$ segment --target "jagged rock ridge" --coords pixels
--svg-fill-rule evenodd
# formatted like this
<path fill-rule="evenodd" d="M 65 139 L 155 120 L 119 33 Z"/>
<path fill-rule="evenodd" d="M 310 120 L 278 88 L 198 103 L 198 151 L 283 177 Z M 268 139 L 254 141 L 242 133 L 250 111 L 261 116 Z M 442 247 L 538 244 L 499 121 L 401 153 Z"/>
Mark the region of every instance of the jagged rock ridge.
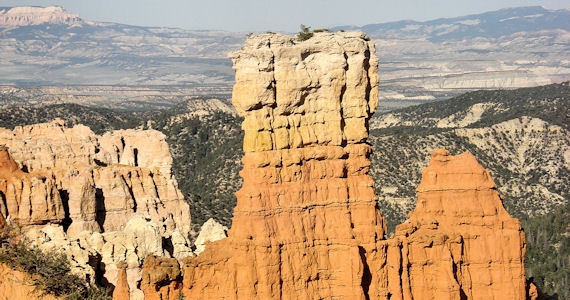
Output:
<path fill-rule="evenodd" d="M 7 145 L 0 148 L 0 212 L 11 221 L 24 226 L 25 235 L 44 249 L 56 249 L 64 251 L 72 261 L 73 270 L 92 280 L 101 280 L 101 274 L 108 282 L 115 284 L 118 273 L 115 263 L 126 262 L 128 280 L 133 297 L 141 297 L 142 293 L 136 285 L 141 278 L 141 267 L 146 254 L 180 258 L 192 255 L 189 242 L 190 224 L 189 206 L 184 200 L 171 173 L 172 160 L 163 134 L 156 131 L 122 130 L 107 133 L 101 136 L 96 135 L 86 126 L 78 125 L 72 128 L 66 128 L 60 119 L 53 122 L 20 127 L 10 130 L 0 128 L 0 145 Z"/>

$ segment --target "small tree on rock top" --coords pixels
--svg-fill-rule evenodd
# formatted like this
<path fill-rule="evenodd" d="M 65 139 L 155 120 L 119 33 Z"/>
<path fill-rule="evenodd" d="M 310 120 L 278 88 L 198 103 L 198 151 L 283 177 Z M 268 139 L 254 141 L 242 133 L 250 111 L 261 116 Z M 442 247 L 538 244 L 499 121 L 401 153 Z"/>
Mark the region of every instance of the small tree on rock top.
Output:
<path fill-rule="evenodd" d="M 297 36 L 298 40 L 303 41 L 310 39 L 314 34 L 311 32 L 310 31 L 310 27 L 306 26 L 303 24 L 301 24 L 300 27 L 301 31 L 299 32 Z"/>

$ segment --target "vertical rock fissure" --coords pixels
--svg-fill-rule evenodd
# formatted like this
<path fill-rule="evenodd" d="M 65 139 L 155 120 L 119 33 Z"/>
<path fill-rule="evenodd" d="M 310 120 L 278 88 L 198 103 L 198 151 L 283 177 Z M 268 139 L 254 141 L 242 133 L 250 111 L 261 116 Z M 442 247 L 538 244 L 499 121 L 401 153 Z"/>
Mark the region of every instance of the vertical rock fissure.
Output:
<path fill-rule="evenodd" d="M 61 223 L 61 224 L 65 233 L 67 230 L 72 223 L 73 222 L 71 218 L 70 219 L 69 200 L 69 192 L 66 190 L 59 190 L 59 194 L 61 199 L 64 212 L 64 217 Z"/>
<path fill-rule="evenodd" d="M 139 163 L 138 165 L 138 149 L 136 148 L 133 149 L 134 161 L 134 166 L 137 167 L 138 167 Z"/>
<path fill-rule="evenodd" d="M 104 225 L 106 217 L 106 210 L 105 197 L 101 188 L 96 188 L 95 191 L 95 197 L 96 215 L 95 219 L 98 224 L 100 228 L 101 232 L 104 232 Z"/>
<path fill-rule="evenodd" d="M 8 218 L 8 211 L 7 202 L 5 194 L 1 191 L 0 192 L 0 213 L 6 218 Z"/>
<path fill-rule="evenodd" d="M 369 291 L 370 286 L 372 279 L 372 275 L 370 271 L 368 263 L 366 257 L 366 250 L 362 247 L 360 246 L 358 247 L 360 256 L 363 266 L 363 271 L 361 283 L 363 292 L 366 300 L 370 300 Z"/>

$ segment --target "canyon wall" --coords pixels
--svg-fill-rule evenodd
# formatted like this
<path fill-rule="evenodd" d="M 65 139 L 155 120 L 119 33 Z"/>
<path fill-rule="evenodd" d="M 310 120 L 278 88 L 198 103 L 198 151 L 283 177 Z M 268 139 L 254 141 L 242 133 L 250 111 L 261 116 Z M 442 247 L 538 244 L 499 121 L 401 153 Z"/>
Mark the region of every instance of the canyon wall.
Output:
<path fill-rule="evenodd" d="M 68 129 L 60 119 L 49 123 L 18 127 L 13 130 L 0 129 L 0 151 L 0 213 L 12 222 L 22 225 L 26 236 L 44 249 L 58 249 L 68 254 L 75 272 L 82 274 L 90 281 L 101 281 L 115 284 L 119 271 L 115 264 L 125 261 L 128 281 L 135 298 L 142 298 L 142 291 L 137 287 L 142 275 L 141 265 L 147 254 L 180 258 L 193 255 L 189 242 L 190 226 L 190 211 L 171 172 L 172 159 L 164 135 L 158 131 L 124 130 L 109 132 L 101 136 L 96 135 L 86 126 L 79 125 Z"/>
<path fill-rule="evenodd" d="M 384 221 L 377 206 L 373 180 L 368 174 L 372 147 L 367 143 L 369 119 L 376 109 L 378 77 L 374 46 L 362 33 L 318 33 L 306 42 L 278 34 L 264 34 L 248 38 L 243 49 L 230 54 L 237 72 L 232 102 L 244 120 L 243 188 L 238 191 L 233 223 L 226 239 L 206 244 L 204 251 L 198 256 L 185 259 L 180 273 L 168 262 L 163 262 L 166 269 L 157 272 L 155 259 L 143 271 L 147 276 L 142 288 L 149 299 L 172 299 L 181 292 L 189 299 L 504 299 L 526 299 L 523 257 L 526 239 L 519 223 L 505 211 L 489 173 L 468 153 L 453 157 L 446 150 L 436 150 L 418 188 L 418 204 L 407 222 L 399 226 L 391 239 L 386 239 Z"/>

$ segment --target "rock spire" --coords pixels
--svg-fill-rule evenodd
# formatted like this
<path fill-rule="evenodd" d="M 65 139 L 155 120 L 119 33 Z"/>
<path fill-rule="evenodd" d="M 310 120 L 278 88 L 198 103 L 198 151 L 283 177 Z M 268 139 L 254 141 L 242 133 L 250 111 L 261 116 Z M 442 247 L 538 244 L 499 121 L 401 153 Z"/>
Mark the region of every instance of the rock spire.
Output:
<path fill-rule="evenodd" d="M 232 227 L 226 239 L 208 244 L 201 255 L 187 261 L 184 267 L 184 292 L 189 298 L 212 299 L 228 298 L 259 299 L 312 299 L 336 297 L 350 299 L 366 299 L 362 285 L 367 279 L 366 254 L 376 248 L 376 243 L 385 233 L 384 221 L 376 207 L 373 179 L 368 175 L 371 147 L 366 141 L 368 134 L 368 120 L 377 107 L 378 64 L 373 44 L 361 33 L 323 33 L 301 43 L 294 38 L 278 34 L 265 34 L 248 38 L 242 50 L 231 53 L 236 76 L 232 102 L 244 120 L 242 127 L 245 132 L 242 176 L 244 180 L 243 188 L 238 192 Z"/>

